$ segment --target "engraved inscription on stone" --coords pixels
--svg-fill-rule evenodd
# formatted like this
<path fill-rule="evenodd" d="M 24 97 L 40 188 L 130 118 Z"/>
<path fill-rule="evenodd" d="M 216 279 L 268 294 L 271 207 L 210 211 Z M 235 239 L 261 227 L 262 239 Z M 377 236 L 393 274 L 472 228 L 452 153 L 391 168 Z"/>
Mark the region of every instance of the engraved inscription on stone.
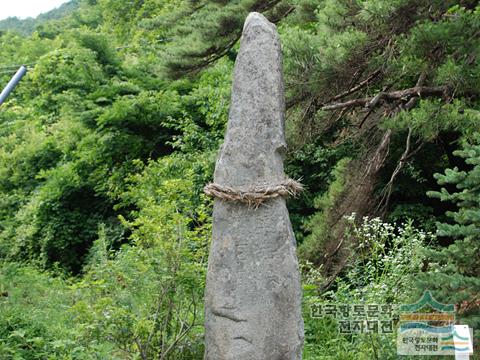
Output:
<path fill-rule="evenodd" d="M 303 321 L 301 315 L 301 288 L 296 255 L 296 244 L 284 198 L 275 198 L 267 201 L 256 209 L 241 203 L 214 199 L 212 244 L 210 250 L 205 299 L 205 359 L 210 360 L 301 360 L 303 340 Z M 286 148 L 284 134 L 284 115 L 285 111 L 280 42 L 275 26 L 259 13 L 251 13 L 246 19 L 241 40 L 240 50 L 236 60 L 229 118 L 225 139 L 216 163 L 214 181 L 220 185 L 243 189 L 282 182 L 285 178 L 283 166 L 283 154 Z"/>

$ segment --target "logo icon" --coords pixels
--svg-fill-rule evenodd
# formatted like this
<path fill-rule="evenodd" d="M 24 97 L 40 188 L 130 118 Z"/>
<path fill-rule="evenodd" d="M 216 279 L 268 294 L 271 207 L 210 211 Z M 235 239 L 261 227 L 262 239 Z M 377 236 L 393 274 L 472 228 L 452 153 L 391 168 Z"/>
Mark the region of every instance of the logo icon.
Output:
<path fill-rule="evenodd" d="M 455 325 L 455 306 L 452 304 L 443 304 L 434 299 L 430 291 L 425 291 L 422 297 L 416 302 L 412 304 L 404 304 L 399 307 L 399 330 L 397 333 L 397 354 L 402 355 L 456 355 L 461 354 L 468 355 L 473 353 L 472 342 L 472 337 L 468 326 L 464 325 Z"/>

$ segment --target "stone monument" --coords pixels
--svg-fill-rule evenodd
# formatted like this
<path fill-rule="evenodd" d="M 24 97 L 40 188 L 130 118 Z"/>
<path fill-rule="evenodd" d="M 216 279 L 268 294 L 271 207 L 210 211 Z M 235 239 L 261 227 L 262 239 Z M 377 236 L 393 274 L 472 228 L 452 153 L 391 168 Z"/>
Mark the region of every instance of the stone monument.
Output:
<path fill-rule="evenodd" d="M 296 255 L 296 244 L 284 198 L 301 190 L 301 185 L 285 177 L 282 158 L 286 148 L 284 133 L 285 109 L 281 49 L 278 33 L 275 26 L 259 13 L 251 13 L 246 19 L 241 40 L 240 50 L 236 60 L 228 125 L 224 141 L 216 165 L 213 183 L 206 186 L 205 193 L 215 197 L 213 215 L 213 238 L 210 251 L 205 298 L 205 336 L 206 346 L 205 359 L 210 360 L 294 360 L 301 359 L 303 340 L 303 322 L 301 314 L 301 286 Z"/>

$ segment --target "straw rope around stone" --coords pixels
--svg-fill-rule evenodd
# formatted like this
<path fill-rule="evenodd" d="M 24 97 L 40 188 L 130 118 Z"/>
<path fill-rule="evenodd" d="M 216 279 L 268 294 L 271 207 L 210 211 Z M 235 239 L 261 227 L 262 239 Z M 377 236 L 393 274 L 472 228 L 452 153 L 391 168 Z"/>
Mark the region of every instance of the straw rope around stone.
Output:
<path fill-rule="evenodd" d="M 207 184 L 204 188 L 204 192 L 209 196 L 226 201 L 236 201 L 241 202 L 253 207 L 257 208 L 267 200 L 279 197 L 287 197 L 291 196 L 296 197 L 304 189 L 302 184 L 292 179 L 287 179 L 276 185 L 270 185 L 258 186 L 248 189 L 237 189 L 232 187 L 224 186 L 214 183 Z"/>

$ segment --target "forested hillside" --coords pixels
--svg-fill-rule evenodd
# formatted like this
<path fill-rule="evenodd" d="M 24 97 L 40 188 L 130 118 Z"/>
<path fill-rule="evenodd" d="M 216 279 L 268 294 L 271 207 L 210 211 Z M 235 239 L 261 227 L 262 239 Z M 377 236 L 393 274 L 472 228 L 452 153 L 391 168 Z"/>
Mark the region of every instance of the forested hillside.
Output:
<path fill-rule="evenodd" d="M 0 109 L 0 359 L 203 359 L 203 298 L 211 225 L 212 200 L 203 194 L 203 186 L 212 179 L 215 160 L 227 123 L 233 66 L 244 19 L 250 11 L 260 12 L 277 25 L 282 42 L 287 110 L 286 126 L 288 149 L 285 160 L 287 174 L 306 185 L 302 195 L 288 202 L 304 278 L 305 328 L 304 359 L 397 359 L 394 334 L 339 335 L 332 320 L 310 318 L 309 304 L 318 301 L 393 303 L 415 302 L 427 288 L 440 302 L 457 305 L 457 319 L 478 329 L 480 325 L 480 5 L 474 0 L 234 0 L 82 0 L 69 2 L 61 15 L 42 19 L 29 29 L 3 22 L 0 34 L 0 83 L 3 88 L 21 64 L 27 64 L 28 73 Z"/>
<path fill-rule="evenodd" d="M 43 26 L 49 23 L 48 26 L 57 26 L 53 20 L 58 20 L 69 21 L 68 16 L 72 14 L 77 9 L 79 4 L 78 0 L 71 0 L 66 2 L 57 8 L 41 14 L 34 18 L 20 19 L 16 17 L 10 17 L 0 21 L 0 31 L 14 31 L 24 35 L 31 35 L 33 31 L 42 32 Z"/>

